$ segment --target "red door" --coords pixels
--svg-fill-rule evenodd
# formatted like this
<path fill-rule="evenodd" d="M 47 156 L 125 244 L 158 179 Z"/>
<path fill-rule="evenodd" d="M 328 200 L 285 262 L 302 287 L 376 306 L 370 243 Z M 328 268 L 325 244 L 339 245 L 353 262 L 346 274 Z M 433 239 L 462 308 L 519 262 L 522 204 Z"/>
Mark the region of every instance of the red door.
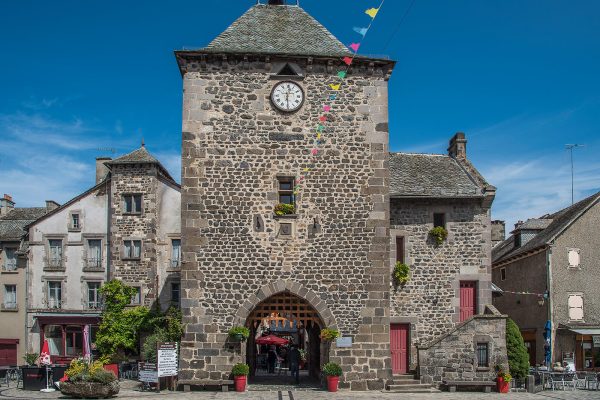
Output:
<path fill-rule="evenodd" d="M 460 283 L 460 322 L 464 321 L 476 314 L 476 282 L 470 281 L 464 281 Z"/>
<path fill-rule="evenodd" d="M 17 365 L 17 344 L 4 344 L 0 343 L 0 366 L 13 366 Z"/>
<path fill-rule="evenodd" d="M 390 329 L 390 342 L 392 366 L 392 370 L 393 374 L 403 374 L 408 372 L 408 359 L 409 337 L 409 324 L 391 324 Z"/>

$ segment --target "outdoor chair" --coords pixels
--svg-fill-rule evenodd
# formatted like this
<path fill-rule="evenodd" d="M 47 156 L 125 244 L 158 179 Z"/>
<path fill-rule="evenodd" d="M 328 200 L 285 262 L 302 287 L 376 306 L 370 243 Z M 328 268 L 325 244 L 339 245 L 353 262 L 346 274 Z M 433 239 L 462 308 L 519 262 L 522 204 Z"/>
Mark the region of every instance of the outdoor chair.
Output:
<path fill-rule="evenodd" d="M 576 372 L 574 377 L 575 381 L 575 389 L 584 389 L 586 388 L 587 380 L 587 374 L 583 372 Z"/>
<path fill-rule="evenodd" d="M 594 389 L 597 385 L 597 378 L 595 374 L 587 373 L 585 376 L 585 388 L 588 389 Z"/>
<path fill-rule="evenodd" d="M 549 383 L 553 391 L 554 390 L 556 389 L 557 391 L 560 386 L 564 391 L 564 378 L 562 373 L 551 373 L 549 376 Z"/>

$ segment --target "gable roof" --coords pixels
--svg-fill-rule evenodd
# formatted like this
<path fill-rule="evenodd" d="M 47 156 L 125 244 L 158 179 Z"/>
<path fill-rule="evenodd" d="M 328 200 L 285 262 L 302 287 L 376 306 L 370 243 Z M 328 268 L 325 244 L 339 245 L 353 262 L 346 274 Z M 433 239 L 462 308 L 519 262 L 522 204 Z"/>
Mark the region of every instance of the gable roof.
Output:
<path fill-rule="evenodd" d="M 568 207 L 551 214 L 544 215 L 537 220 L 551 220 L 549 224 L 545 221 L 547 227 L 541 231 L 524 245 L 516 248 L 514 246 L 514 234 L 510 236 L 504 241 L 492 249 L 492 263 L 498 263 L 506 260 L 538 249 L 544 247 L 549 244 L 578 218 L 586 212 L 586 211 L 600 200 L 600 191 Z"/>
<path fill-rule="evenodd" d="M 7 214 L 0 217 L 0 240 L 5 241 L 13 241 L 20 240 L 22 236 L 26 233 L 25 227 L 34 221 L 47 213 L 47 208 L 43 207 L 32 207 L 30 208 L 15 208 Z"/>
<path fill-rule="evenodd" d="M 484 188 L 475 177 L 470 174 L 456 159 L 446 155 L 402 153 L 390 153 L 389 167 L 390 171 L 390 196 L 395 197 L 419 197 L 442 198 L 463 198 L 468 197 L 479 198 L 484 196 Z"/>
<path fill-rule="evenodd" d="M 111 165 L 141 164 L 155 164 L 159 167 L 159 172 L 166 178 L 173 183 L 178 186 L 178 185 L 172 177 L 168 171 L 160 162 L 160 161 L 148 152 L 143 143 L 140 148 L 133 151 L 129 153 L 110 161 L 104 163 L 110 168 Z"/>
<path fill-rule="evenodd" d="M 259 4 L 252 7 L 212 41 L 201 51 L 220 53 L 245 53 L 320 56 L 330 56 L 341 57 L 351 55 L 350 51 L 320 23 L 298 6 L 276 6 Z"/>

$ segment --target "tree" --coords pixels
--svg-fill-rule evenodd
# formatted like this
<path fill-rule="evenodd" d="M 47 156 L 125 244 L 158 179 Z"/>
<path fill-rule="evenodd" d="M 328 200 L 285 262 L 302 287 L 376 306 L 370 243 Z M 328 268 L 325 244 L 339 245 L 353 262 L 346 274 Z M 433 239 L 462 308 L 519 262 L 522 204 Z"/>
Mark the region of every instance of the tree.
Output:
<path fill-rule="evenodd" d="M 519 328 L 513 320 L 509 318 L 506 323 L 506 340 L 507 350 L 509 369 L 512 376 L 517 379 L 524 378 L 528 375 L 529 369 L 529 355 L 521 334 Z"/>
<path fill-rule="evenodd" d="M 146 338 L 142 347 L 142 353 L 145 360 L 152 362 L 156 362 L 157 352 L 157 344 L 160 342 L 180 342 L 184 332 L 184 328 L 182 322 L 182 315 L 180 310 L 175 307 L 171 306 L 164 314 L 160 312 L 157 304 L 151 312 L 147 327 L 149 331 L 154 332 Z"/>

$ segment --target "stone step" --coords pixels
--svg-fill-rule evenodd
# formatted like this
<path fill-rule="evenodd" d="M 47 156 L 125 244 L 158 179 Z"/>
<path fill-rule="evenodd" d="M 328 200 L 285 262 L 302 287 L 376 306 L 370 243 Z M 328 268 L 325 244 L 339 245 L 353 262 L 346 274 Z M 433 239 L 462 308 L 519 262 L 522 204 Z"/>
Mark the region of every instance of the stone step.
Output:
<path fill-rule="evenodd" d="M 421 380 L 413 379 L 398 379 L 394 378 L 390 381 L 395 385 L 413 385 L 422 383 L 419 381 Z"/>
<path fill-rule="evenodd" d="M 412 390 L 430 390 L 432 385 L 428 384 L 424 384 L 418 383 L 416 384 L 392 384 L 387 386 L 387 389 L 390 391 L 403 390 L 401 391 Z"/>
<path fill-rule="evenodd" d="M 392 375 L 392 379 L 395 380 L 415 380 L 415 375 L 413 374 L 395 374 L 397 375 Z"/>
<path fill-rule="evenodd" d="M 407 389 L 403 388 L 399 389 L 391 389 L 386 391 L 386 393 L 440 393 L 440 391 L 436 389 L 430 387 L 428 388 L 421 388 Z"/>

